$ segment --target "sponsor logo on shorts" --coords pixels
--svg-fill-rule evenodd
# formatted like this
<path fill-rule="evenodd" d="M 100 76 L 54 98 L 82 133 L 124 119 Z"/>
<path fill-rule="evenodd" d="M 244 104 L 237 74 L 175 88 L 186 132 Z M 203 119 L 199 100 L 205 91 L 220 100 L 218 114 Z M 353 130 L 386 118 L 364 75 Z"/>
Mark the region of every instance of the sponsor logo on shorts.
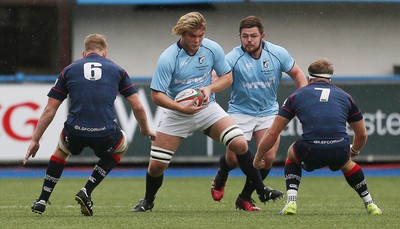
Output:
<path fill-rule="evenodd" d="M 106 127 L 84 127 L 77 125 L 76 126 L 75 124 L 74 129 L 87 132 L 96 132 L 105 131 L 106 129 Z"/>
<path fill-rule="evenodd" d="M 331 140 L 314 140 L 313 142 L 314 144 L 329 145 L 338 143 L 344 141 L 344 138 L 339 138 L 341 139 Z"/>

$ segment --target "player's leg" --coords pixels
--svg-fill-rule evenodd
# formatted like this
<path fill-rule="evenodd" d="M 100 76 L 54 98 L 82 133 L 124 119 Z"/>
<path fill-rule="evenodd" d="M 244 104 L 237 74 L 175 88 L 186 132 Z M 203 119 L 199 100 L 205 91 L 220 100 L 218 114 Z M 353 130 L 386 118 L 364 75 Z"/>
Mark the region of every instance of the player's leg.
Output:
<path fill-rule="evenodd" d="M 164 172 L 168 167 L 173 155 L 176 151 L 184 138 L 187 138 L 188 134 L 198 128 L 193 125 L 194 116 L 180 116 L 173 112 L 166 111 L 162 115 L 156 135 L 155 141 L 153 141 L 150 152 L 150 157 L 148 169 L 146 174 L 145 199 L 140 200 L 138 204 L 133 207 L 132 212 L 142 212 L 150 210 L 154 207 L 154 201 L 157 193 L 163 182 Z"/>
<path fill-rule="evenodd" d="M 219 201 L 223 198 L 224 194 L 225 184 L 228 178 L 229 172 L 238 166 L 237 161 L 237 159 L 235 153 L 227 149 L 225 154 L 221 155 L 219 162 L 220 167 L 217 172 L 212 182 L 211 189 L 211 194 L 214 201 Z"/>
<path fill-rule="evenodd" d="M 113 138 L 109 140 L 104 139 L 102 142 L 94 143 L 97 145 L 92 147 L 95 151 L 99 159 L 94 168 L 92 173 L 84 187 L 88 196 L 92 196 L 91 195 L 93 191 L 101 182 L 107 175 L 120 161 L 123 155 L 127 152 L 128 148 L 128 140 L 126 134 L 123 130 L 118 130 Z M 111 148 L 115 149 L 110 155 L 108 151 Z"/>
<path fill-rule="evenodd" d="M 228 178 L 228 175 L 230 171 L 238 167 L 238 164 L 236 154 L 228 149 L 226 149 L 226 153 L 220 157 L 219 162 L 219 168 L 216 175 L 214 177 L 211 188 L 211 194 L 214 201 L 219 201 L 223 198 L 225 189 L 225 184 Z M 231 116 L 238 126 L 243 132 L 244 135 L 248 141 L 252 139 L 251 138 L 255 124 L 256 123 L 252 123 L 253 116 L 237 114 L 232 114 Z"/>
<path fill-rule="evenodd" d="M 94 190 L 112 170 L 120 161 L 123 155 L 127 152 L 128 148 L 128 140 L 126 134 L 123 130 L 118 129 L 112 138 L 98 138 L 94 139 L 88 144 L 95 152 L 99 159 L 94 167 L 91 175 L 88 179 L 84 187 L 76 194 L 75 199 L 81 206 L 81 212 L 86 216 L 93 216 L 93 204 L 91 196 Z M 113 149 L 112 153 L 110 155 L 110 149 Z"/>
<path fill-rule="evenodd" d="M 49 199 L 58 181 L 62 174 L 67 159 L 69 155 L 69 151 L 65 148 L 64 143 L 65 132 L 62 130 L 60 137 L 59 143 L 55 151 L 52 156 L 51 156 L 46 170 L 46 174 L 45 174 L 40 196 L 33 203 L 31 207 L 32 211 L 36 213 L 42 214 L 45 210 L 47 203 L 49 203 Z M 64 147 L 64 151 L 60 149 Z"/>
<path fill-rule="evenodd" d="M 279 214 L 283 215 L 293 215 L 297 213 L 297 198 L 298 190 L 301 180 L 302 173 L 302 169 L 300 165 L 298 160 L 295 155 L 295 143 L 289 147 L 287 154 L 287 158 L 285 162 L 284 172 L 286 185 L 287 199 L 286 203 L 284 207 Z M 301 152 L 296 152 L 299 153 Z"/>
<path fill-rule="evenodd" d="M 157 193 L 159 189 L 162 185 L 164 176 L 164 172 L 168 167 L 171 159 L 175 151 L 176 151 L 182 140 L 182 138 L 180 137 L 170 135 L 159 132 L 157 132 L 157 136 L 151 147 L 150 158 L 148 169 L 146 175 L 145 197 L 131 210 L 134 212 L 142 212 L 150 210 L 154 207 L 154 201 Z"/>
<path fill-rule="evenodd" d="M 236 201 L 236 207 L 243 210 L 250 211 L 256 211 L 261 210 L 257 207 L 256 207 L 251 198 L 253 192 L 254 192 L 255 188 L 251 181 L 246 177 L 246 182 L 243 188 Z M 263 181 L 268 175 L 270 171 L 276 156 L 277 152 L 279 146 L 280 138 L 278 138 L 273 147 L 265 154 L 263 159 L 265 162 L 264 168 L 260 169 L 260 174 Z M 255 131 L 253 135 L 256 141 L 256 146 L 258 144 L 267 129 L 260 129 L 262 130 Z M 277 196 L 277 198 L 283 197 L 283 192 L 279 191 L 267 186 L 267 187 L 273 194 L 273 196 Z"/>
<path fill-rule="evenodd" d="M 274 198 L 269 195 L 271 193 L 267 190 L 266 190 L 261 178 L 259 171 L 253 167 L 252 163 L 254 158 L 254 156 L 248 148 L 247 142 L 240 128 L 239 128 L 231 117 L 227 116 L 219 120 L 213 124 L 210 128 L 209 132 L 209 136 L 214 139 L 218 140 L 224 144 L 228 149 L 235 153 L 237 157 L 238 163 L 242 171 L 252 182 L 255 185 L 257 193 L 261 201 L 264 202 Z"/>
<path fill-rule="evenodd" d="M 369 193 L 366 181 L 365 176 L 361 167 L 360 166 L 350 159 L 346 165 L 341 168 L 341 172 L 342 171 L 347 182 L 358 194 L 362 199 L 363 201 L 368 214 L 382 214 L 382 210 L 376 205 L 372 198 L 371 194 Z"/>

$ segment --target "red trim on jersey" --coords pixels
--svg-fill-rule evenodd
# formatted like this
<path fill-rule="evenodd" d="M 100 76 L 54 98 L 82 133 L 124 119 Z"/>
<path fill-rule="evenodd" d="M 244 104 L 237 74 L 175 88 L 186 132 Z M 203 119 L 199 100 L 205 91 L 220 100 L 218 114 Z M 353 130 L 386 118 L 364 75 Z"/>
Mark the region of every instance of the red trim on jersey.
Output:
<path fill-rule="evenodd" d="M 65 165 L 66 163 L 66 161 L 59 158 L 53 155 L 52 155 L 50 159 L 52 161 Z"/>
<path fill-rule="evenodd" d="M 344 174 L 345 177 L 348 177 L 352 175 L 361 169 L 361 168 L 357 163 L 351 170 Z"/>
<path fill-rule="evenodd" d="M 64 95 L 67 95 L 67 93 L 60 90 L 54 87 L 50 89 L 58 92 Z"/>

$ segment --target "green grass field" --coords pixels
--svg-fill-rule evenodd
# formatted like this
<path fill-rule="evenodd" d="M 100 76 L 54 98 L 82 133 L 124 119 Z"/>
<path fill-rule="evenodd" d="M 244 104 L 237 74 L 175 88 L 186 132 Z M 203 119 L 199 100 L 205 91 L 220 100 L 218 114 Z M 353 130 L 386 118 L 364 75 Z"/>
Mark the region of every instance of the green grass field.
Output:
<path fill-rule="evenodd" d="M 278 214 L 284 204 L 284 200 L 261 205 L 254 194 L 257 205 L 263 209 L 259 212 L 247 212 L 236 210 L 234 204 L 235 200 L 243 185 L 244 178 L 231 177 L 228 181 L 224 197 L 221 202 L 214 202 L 211 197 L 210 190 L 211 178 L 176 178 L 166 177 L 157 197 L 153 211 L 141 213 L 134 213 L 129 210 L 144 196 L 145 177 L 142 178 L 108 178 L 93 192 L 94 212 L 94 217 L 86 217 L 81 215 L 79 206 L 74 200 L 75 193 L 87 182 L 85 178 L 69 178 L 61 179 L 50 199 L 52 205 L 48 206 L 44 214 L 40 215 L 32 213 L 30 207 L 33 200 L 37 198 L 42 184 L 42 179 L 0 179 L 1 194 L 0 199 L 0 228 L 398 228 L 400 212 L 399 208 L 400 202 L 398 191 L 400 187 L 400 177 L 367 177 L 370 191 L 378 205 L 384 210 L 382 215 L 374 216 L 366 214 L 362 201 L 342 177 L 304 177 L 300 188 L 298 200 L 298 214 L 294 216 L 282 216 Z M 277 177 L 268 178 L 268 185 L 281 190 L 285 189 L 283 178 Z"/>

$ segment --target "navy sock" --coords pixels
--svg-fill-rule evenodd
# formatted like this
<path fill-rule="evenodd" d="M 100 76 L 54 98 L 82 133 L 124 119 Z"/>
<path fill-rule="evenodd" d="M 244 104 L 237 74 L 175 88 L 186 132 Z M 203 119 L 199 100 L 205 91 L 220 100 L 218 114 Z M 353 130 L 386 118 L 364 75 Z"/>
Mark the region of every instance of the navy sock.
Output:
<path fill-rule="evenodd" d="M 155 177 L 150 176 L 147 172 L 146 174 L 146 189 L 145 198 L 147 201 L 151 203 L 154 202 L 156 195 L 163 182 L 164 173 L 161 176 Z"/>
<path fill-rule="evenodd" d="M 252 153 L 251 153 L 249 149 L 245 154 L 241 155 L 237 155 L 238 162 L 240 167 L 242 171 L 247 177 L 254 186 L 258 194 L 261 195 L 264 193 L 264 184 L 263 184 L 259 170 L 255 169 L 252 164 L 254 157 Z"/>
<path fill-rule="evenodd" d="M 86 188 L 86 192 L 88 196 L 91 196 L 92 191 L 97 187 L 112 169 L 117 165 L 119 161 L 118 157 L 109 156 L 105 156 L 100 159 L 99 160 L 95 166 L 92 173 L 84 187 Z"/>
<path fill-rule="evenodd" d="M 44 180 L 41 193 L 39 197 L 39 200 L 43 200 L 47 202 L 49 200 L 50 196 L 63 172 L 66 162 L 67 161 L 58 158 L 52 155 L 49 161 L 44 179 Z"/>
<path fill-rule="evenodd" d="M 220 168 L 218 171 L 219 176 L 223 178 L 227 178 L 230 171 L 234 169 L 235 168 L 230 167 L 226 161 L 226 156 L 224 153 L 220 158 L 219 160 Z"/>
<path fill-rule="evenodd" d="M 242 198 L 247 199 L 251 198 L 251 196 L 255 189 L 254 185 L 252 184 L 248 178 L 246 178 L 246 182 L 240 195 L 241 195 Z M 261 169 L 259 170 L 261 177 L 261 179 L 264 180 L 268 175 L 271 169 Z"/>
<path fill-rule="evenodd" d="M 293 189 L 297 191 L 298 191 L 299 186 L 301 181 L 302 171 L 302 170 L 301 166 L 289 160 L 286 160 L 284 171 L 286 184 L 286 190 Z"/>
<path fill-rule="evenodd" d="M 361 197 L 367 196 L 369 193 L 368 188 L 366 182 L 365 176 L 362 169 L 361 168 L 357 163 L 352 170 L 344 174 L 345 178 L 347 182 L 358 194 Z"/>

